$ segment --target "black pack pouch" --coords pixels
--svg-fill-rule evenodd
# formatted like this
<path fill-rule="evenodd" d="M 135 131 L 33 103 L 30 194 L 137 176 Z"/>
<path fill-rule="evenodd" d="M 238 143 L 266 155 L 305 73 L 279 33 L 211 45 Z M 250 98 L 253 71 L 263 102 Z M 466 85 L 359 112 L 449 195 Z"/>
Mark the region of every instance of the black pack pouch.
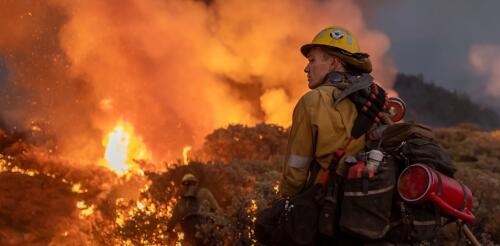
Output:
<path fill-rule="evenodd" d="M 427 139 L 421 138 L 415 138 L 411 139 L 408 139 L 402 147 L 401 154 L 411 162 L 408 164 L 421 163 L 427 165 L 448 176 L 452 178 L 456 170 L 453 161 L 443 148 L 433 141 Z"/>
<path fill-rule="evenodd" d="M 382 168 L 377 174 L 370 178 L 345 179 L 343 197 L 341 206 L 340 225 L 341 230 L 360 238 L 367 240 L 382 239 L 390 228 L 390 221 L 394 192 L 394 186 L 396 178 L 396 169 L 395 164 L 390 158 L 386 158 L 381 164 Z"/>
<path fill-rule="evenodd" d="M 432 241 L 437 237 L 437 233 L 440 228 L 440 220 L 441 216 L 439 211 L 435 204 L 429 202 L 417 207 L 413 207 L 409 206 L 412 215 L 411 222 L 411 229 L 412 227 L 411 237 L 413 240 L 418 242 L 425 241 Z"/>
<path fill-rule="evenodd" d="M 315 245 L 316 239 L 318 232 L 318 219 L 320 207 L 316 200 L 316 196 L 323 187 L 319 184 L 315 184 L 297 195 L 289 198 L 276 201 L 270 208 L 265 209 L 258 214 L 255 226 L 255 234 L 258 242 L 268 245 Z"/>
<path fill-rule="evenodd" d="M 274 201 L 271 207 L 264 209 L 257 214 L 255 224 L 255 236 L 258 242 L 267 245 L 277 245 L 287 236 L 283 230 L 279 230 L 278 226 L 280 218 L 284 212 L 285 204 L 287 199 L 279 199 L 281 200 Z"/>

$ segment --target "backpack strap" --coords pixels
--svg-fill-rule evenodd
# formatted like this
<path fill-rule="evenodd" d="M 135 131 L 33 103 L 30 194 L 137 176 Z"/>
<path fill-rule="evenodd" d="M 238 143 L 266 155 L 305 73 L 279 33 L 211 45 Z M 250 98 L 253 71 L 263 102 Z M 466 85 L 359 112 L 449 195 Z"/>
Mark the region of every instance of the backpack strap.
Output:
<path fill-rule="evenodd" d="M 302 191 L 304 191 L 313 186 L 314 183 L 318 174 L 322 167 L 320 165 L 314 158 L 312 163 L 310 167 L 309 174 L 306 184 L 303 188 Z"/>
<path fill-rule="evenodd" d="M 325 85 L 331 85 L 341 90 L 341 94 L 337 98 L 333 96 L 334 100 L 333 105 L 335 106 L 347 97 L 353 102 L 357 109 L 358 115 L 351 130 L 351 136 L 358 138 L 369 131 L 374 124 L 380 124 L 382 121 L 387 120 L 383 112 L 387 109 L 387 94 L 383 88 L 374 83 L 374 79 L 369 73 L 331 72 L 326 77 L 326 81 Z"/>

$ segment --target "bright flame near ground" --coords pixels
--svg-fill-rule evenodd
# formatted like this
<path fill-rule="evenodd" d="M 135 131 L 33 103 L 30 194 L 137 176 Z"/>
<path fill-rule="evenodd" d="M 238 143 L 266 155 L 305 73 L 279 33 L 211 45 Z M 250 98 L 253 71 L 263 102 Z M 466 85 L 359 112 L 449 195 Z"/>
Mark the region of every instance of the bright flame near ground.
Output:
<path fill-rule="evenodd" d="M 94 205 L 89 206 L 84 203 L 86 202 L 82 201 L 78 201 L 76 205 L 77 208 L 81 210 L 80 213 L 80 218 L 88 217 L 89 216 L 93 214 L 94 210 Z"/>
<path fill-rule="evenodd" d="M 78 193 L 84 193 L 88 191 L 86 189 L 82 189 L 82 187 L 80 183 L 75 183 L 77 184 L 73 184 L 71 190 L 73 191 L 71 192 Z"/>
<path fill-rule="evenodd" d="M 191 151 L 192 147 L 190 146 L 185 146 L 183 149 L 182 153 L 183 157 L 183 164 L 186 165 L 189 163 L 189 152 Z"/>
<path fill-rule="evenodd" d="M 104 159 L 106 166 L 121 175 L 135 168 L 140 170 L 135 163 L 134 160 L 146 160 L 151 159 L 151 155 L 143 142 L 141 137 L 135 135 L 133 126 L 129 123 L 124 121 L 119 121 L 115 127 L 106 137 L 103 142 L 105 149 L 105 154 Z"/>
<path fill-rule="evenodd" d="M 256 245 L 257 242 L 255 238 L 254 237 L 255 233 L 253 224 L 254 225 L 256 221 L 256 212 L 258 209 L 258 207 L 255 199 L 251 199 L 249 206 L 247 209 L 247 211 L 249 218 L 252 223 L 252 225 L 249 225 L 247 229 L 248 231 L 248 239 L 249 237 L 252 241 L 252 244 L 250 245 Z"/>
<path fill-rule="evenodd" d="M 276 180 L 275 187 L 274 185 L 273 189 L 277 195 L 279 192 L 279 188 L 280 184 L 279 179 L 277 182 Z"/>
<path fill-rule="evenodd" d="M 181 246 L 182 244 L 183 239 L 184 241 L 184 237 L 185 237 L 183 232 L 179 232 L 178 234 L 177 232 L 177 238 L 178 236 L 177 243 L 176 245 L 178 246 Z"/>

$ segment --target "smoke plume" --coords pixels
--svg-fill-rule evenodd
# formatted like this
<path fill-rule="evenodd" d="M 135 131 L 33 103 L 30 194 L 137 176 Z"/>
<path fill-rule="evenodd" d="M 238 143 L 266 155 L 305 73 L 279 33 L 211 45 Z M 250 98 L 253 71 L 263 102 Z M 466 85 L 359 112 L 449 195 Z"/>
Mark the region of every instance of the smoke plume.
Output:
<path fill-rule="evenodd" d="M 476 44 L 471 47 L 469 54 L 469 60 L 471 65 L 475 72 L 488 78 L 488 81 L 486 87 L 486 92 L 493 97 L 500 98 L 500 46 L 495 45 L 491 44 Z"/>

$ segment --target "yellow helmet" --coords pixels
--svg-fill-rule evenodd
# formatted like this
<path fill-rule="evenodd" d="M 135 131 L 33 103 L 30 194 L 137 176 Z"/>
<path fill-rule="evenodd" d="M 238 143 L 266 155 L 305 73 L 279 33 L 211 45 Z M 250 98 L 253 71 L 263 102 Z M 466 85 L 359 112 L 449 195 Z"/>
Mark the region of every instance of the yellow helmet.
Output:
<path fill-rule="evenodd" d="M 183 183 L 187 182 L 191 182 L 198 183 L 198 179 L 193 174 L 189 173 L 188 173 L 184 175 L 181 182 Z"/>
<path fill-rule="evenodd" d="M 333 26 L 325 29 L 318 33 L 314 38 L 311 43 L 303 45 L 301 48 L 301 53 L 305 56 L 307 56 L 310 50 L 314 47 L 319 46 L 323 46 L 331 48 L 333 54 L 339 57 L 343 61 L 360 71 L 369 73 L 372 69 L 371 62 L 368 57 L 368 54 L 360 52 L 360 50 L 357 39 L 346 29 L 341 27 Z"/>

